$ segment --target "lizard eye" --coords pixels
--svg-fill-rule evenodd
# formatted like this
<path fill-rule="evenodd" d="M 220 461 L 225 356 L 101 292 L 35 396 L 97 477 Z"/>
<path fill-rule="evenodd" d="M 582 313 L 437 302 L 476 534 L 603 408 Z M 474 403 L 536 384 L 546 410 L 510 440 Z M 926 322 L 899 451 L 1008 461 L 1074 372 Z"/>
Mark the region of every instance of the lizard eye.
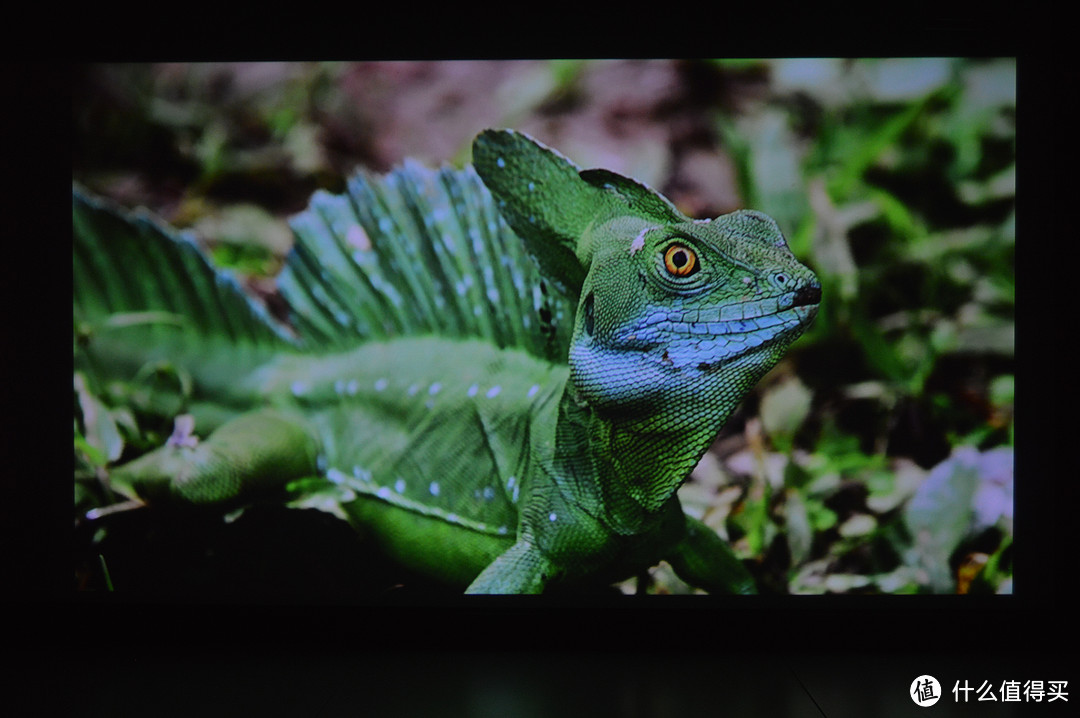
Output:
<path fill-rule="evenodd" d="M 698 270 L 697 253 L 691 248 L 685 244 L 677 243 L 666 248 L 664 255 L 664 266 L 671 275 L 677 277 L 688 277 Z"/>

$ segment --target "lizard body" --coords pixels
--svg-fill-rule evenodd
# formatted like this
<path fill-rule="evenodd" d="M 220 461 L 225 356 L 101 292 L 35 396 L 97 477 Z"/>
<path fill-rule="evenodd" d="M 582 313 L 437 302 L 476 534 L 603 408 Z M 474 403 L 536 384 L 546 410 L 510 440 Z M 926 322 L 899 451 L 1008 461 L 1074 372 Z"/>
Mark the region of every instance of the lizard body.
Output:
<path fill-rule="evenodd" d="M 675 494 L 739 402 L 813 319 L 821 294 L 815 276 L 793 258 L 775 222 L 758 212 L 738 212 L 708 221 L 687 219 L 658 192 L 605 170 L 580 170 L 564 157 L 517 132 L 488 130 L 474 142 L 473 163 L 490 196 L 464 176 L 441 174 L 443 205 L 397 176 L 353 187 L 348 207 L 324 197 L 293 224 L 300 239 L 281 282 L 302 340 L 294 340 L 229 288 L 184 245 L 164 247 L 216 290 L 227 321 L 201 320 L 195 335 L 156 323 L 94 334 L 76 364 L 87 372 L 129 376 L 151 362 L 169 361 L 189 373 L 195 389 L 186 407 L 201 430 L 217 428 L 204 441 L 175 441 L 112 471 L 113 485 L 147 500 L 230 505 L 248 500 L 267 485 L 301 487 L 403 564 L 475 593 L 537 593 L 556 583 L 611 582 L 666 559 L 687 582 L 712 591 L 753 591 L 749 576 L 716 533 L 683 514 Z M 181 303 L 167 290 L 146 299 L 122 282 L 92 281 L 104 249 L 85 250 L 100 219 L 80 219 L 79 211 L 101 213 L 76 196 L 76 317 L 85 319 L 126 310 L 211 314 L 196 299 Z"/>

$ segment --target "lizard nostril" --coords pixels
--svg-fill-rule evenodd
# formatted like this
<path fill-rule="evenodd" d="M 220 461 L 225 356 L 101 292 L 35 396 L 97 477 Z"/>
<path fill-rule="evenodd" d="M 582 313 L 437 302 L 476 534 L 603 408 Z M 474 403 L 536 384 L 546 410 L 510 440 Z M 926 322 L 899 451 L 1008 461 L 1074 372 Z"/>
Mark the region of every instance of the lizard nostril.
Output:
<path fill-rule="evenodd" d="M 812 305 L 820 303 L 821 297 L 821 289 L 819 284 L 815 283 L 803 287 L 796 291 L 793 303 L 793 306 L 801 306 Z"/>

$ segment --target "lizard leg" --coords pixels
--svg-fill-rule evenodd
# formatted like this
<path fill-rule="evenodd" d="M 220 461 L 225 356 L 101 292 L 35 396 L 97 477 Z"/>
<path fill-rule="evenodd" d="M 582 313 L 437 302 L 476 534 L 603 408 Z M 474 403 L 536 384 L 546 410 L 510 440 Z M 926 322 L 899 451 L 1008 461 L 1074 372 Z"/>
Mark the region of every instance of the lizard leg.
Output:
<path fill-rule="evenodd" d="M 555 568 L 532 543 L 519 539 L 515 544 L 484 569 L 468 588 L 466 593 L 477 594 L 537 594 L 542 592 L 549 579 L 555 574 Z"/>
<path fill-rule="evenodd" d="M 753 578 L 732 552 L 729 546 L 713 530 L 696 519 L 687 516 L 685 534 L 666 559 L 681 579 L 694 586 L 716 593 L 755 594 L 756 590 Z"/>
<path fill-rule="evenodd" d="M 178 422 L 177 431 L 166 445 L 113 470 L 109 481 L 121 493 L 142 498 L 149 503 L 182 503 L 228 507 L 281 487 L 291 480 L 317 474 L 319 443 L 303 423 L 288 415 L 268 409 L 244 414 L 223 425 L 201 442 L 191 434 L 191 427 Z"/>

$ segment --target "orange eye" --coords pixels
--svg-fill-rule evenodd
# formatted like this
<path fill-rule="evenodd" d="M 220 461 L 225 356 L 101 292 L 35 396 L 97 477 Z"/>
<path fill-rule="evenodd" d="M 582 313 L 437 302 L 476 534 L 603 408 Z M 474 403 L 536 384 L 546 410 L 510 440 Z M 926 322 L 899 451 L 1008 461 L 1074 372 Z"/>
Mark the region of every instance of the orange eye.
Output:
<path fill-rule="evenodd" d="M 664 264 L 667 271 L 674 276 L 679 277 L 685 277 L 694 273 L 697 269 L 697 256 L 693 249 L 683 244 L 673 244 L 664 252 Z"/>

